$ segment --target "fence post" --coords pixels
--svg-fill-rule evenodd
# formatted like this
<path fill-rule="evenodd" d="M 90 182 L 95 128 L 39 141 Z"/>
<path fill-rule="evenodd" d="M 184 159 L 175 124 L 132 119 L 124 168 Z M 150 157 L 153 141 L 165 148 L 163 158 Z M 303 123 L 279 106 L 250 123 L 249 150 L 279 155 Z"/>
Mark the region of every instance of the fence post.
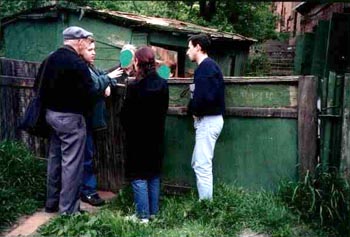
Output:
<path fill-rule="evenodd" d="M 317 162 L 317 105 L 317 82 L 316 77 L 312 76 L 302 76 L 299 78 L 298 91 L 298 147 L 299 163 L 300 165 L 299 170 L 299 174 L 301 178 L 305 175 L 307 171 L 313 173 L 315 169 Z"/>
<path fill-rule="evenodd" d="M 346 73 L 344 79 L 343 104 L 343 115 L 342 126 L 341 147 L 341 155 L 340 170 L 341 174 L 343 174 L 345 178 L 349 179 L 350 177 L 350 125 L 349 127 L 350 119 L 350 74 Z"/>

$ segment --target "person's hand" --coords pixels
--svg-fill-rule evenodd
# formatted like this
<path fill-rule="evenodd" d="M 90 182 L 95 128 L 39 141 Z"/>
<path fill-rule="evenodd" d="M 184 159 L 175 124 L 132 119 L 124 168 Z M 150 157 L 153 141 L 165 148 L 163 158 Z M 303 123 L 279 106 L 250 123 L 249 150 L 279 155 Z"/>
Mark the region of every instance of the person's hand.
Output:
<path fill-rule="evenodd" d="M 111 95 L 111 89 L 109 85 L 105 90 L 104 96 L 107 97 Z"/>
<path fill-rule="evenodd" d="M 133 63 L 132 65 L 124 69 L 124 71 L 128 74 L 126 75 L 130 75 L 134 69 Z"/>
<path fill-rule="evenodd" d="M 108 74 L 109 77 L 111 78 L 115 78 L 119 77 L 123 74 L 123 70 L 122 68 L 118 68 Z"/>

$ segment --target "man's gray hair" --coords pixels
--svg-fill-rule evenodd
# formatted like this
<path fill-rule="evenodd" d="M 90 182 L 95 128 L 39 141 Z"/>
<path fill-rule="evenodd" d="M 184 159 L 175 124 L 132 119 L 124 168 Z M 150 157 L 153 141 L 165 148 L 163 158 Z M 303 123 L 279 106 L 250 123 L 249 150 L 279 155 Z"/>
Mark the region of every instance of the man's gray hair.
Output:
<path fill-rule="evenodd" d="M 136 50 L 136 46 L 135 46 L 131 44 L 126 44 L 122 47 L 121 51 L 126 50 L 131 50 L 133 52 L 137 51 Z"/>

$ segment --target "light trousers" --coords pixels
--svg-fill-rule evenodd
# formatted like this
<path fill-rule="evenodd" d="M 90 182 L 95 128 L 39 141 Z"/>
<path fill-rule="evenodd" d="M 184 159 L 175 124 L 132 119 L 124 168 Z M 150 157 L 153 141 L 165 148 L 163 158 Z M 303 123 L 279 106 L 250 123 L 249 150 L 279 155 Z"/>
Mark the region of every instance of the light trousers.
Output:
<path fill-rule="evenodd" d="M 198 118 L 194 120 L 195 136 L 195 145 L 192 157 L 192 161 L 191 164 L 196 176 L 196 181 L 199 198 L 200 200 L 205 199 L 212 199 L 213 193 L 213 182 L 212 163 L 214 154 L 214 150 L 216 142 L 221 132 L 224 123 L 222 115 L 215 115 L 211 116 L 205 116 Z"/>

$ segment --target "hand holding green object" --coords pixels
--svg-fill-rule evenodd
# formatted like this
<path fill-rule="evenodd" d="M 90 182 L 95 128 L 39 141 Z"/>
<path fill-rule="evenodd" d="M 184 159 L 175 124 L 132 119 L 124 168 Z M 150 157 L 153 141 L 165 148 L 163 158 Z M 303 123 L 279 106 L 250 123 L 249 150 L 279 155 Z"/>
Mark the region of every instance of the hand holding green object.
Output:
<path fill-rule="evenodd" d="M 170 69 L 167 65 L 163 64 L 162 65 L 158 67 L 157 71 L 158 75 L 164 79 L 168 79 L 170 76 Z"/>
<path fill-rule="evenodd" d="M 122 68 L 126 68 L 130 66 L 131 66 L 132 62 L 133 64 L 133 59 L 134 55 L 132 51 L 128 49 L 124 50 L 123 49 L 120 53 L 120 60 L 121 66 Z"/>

